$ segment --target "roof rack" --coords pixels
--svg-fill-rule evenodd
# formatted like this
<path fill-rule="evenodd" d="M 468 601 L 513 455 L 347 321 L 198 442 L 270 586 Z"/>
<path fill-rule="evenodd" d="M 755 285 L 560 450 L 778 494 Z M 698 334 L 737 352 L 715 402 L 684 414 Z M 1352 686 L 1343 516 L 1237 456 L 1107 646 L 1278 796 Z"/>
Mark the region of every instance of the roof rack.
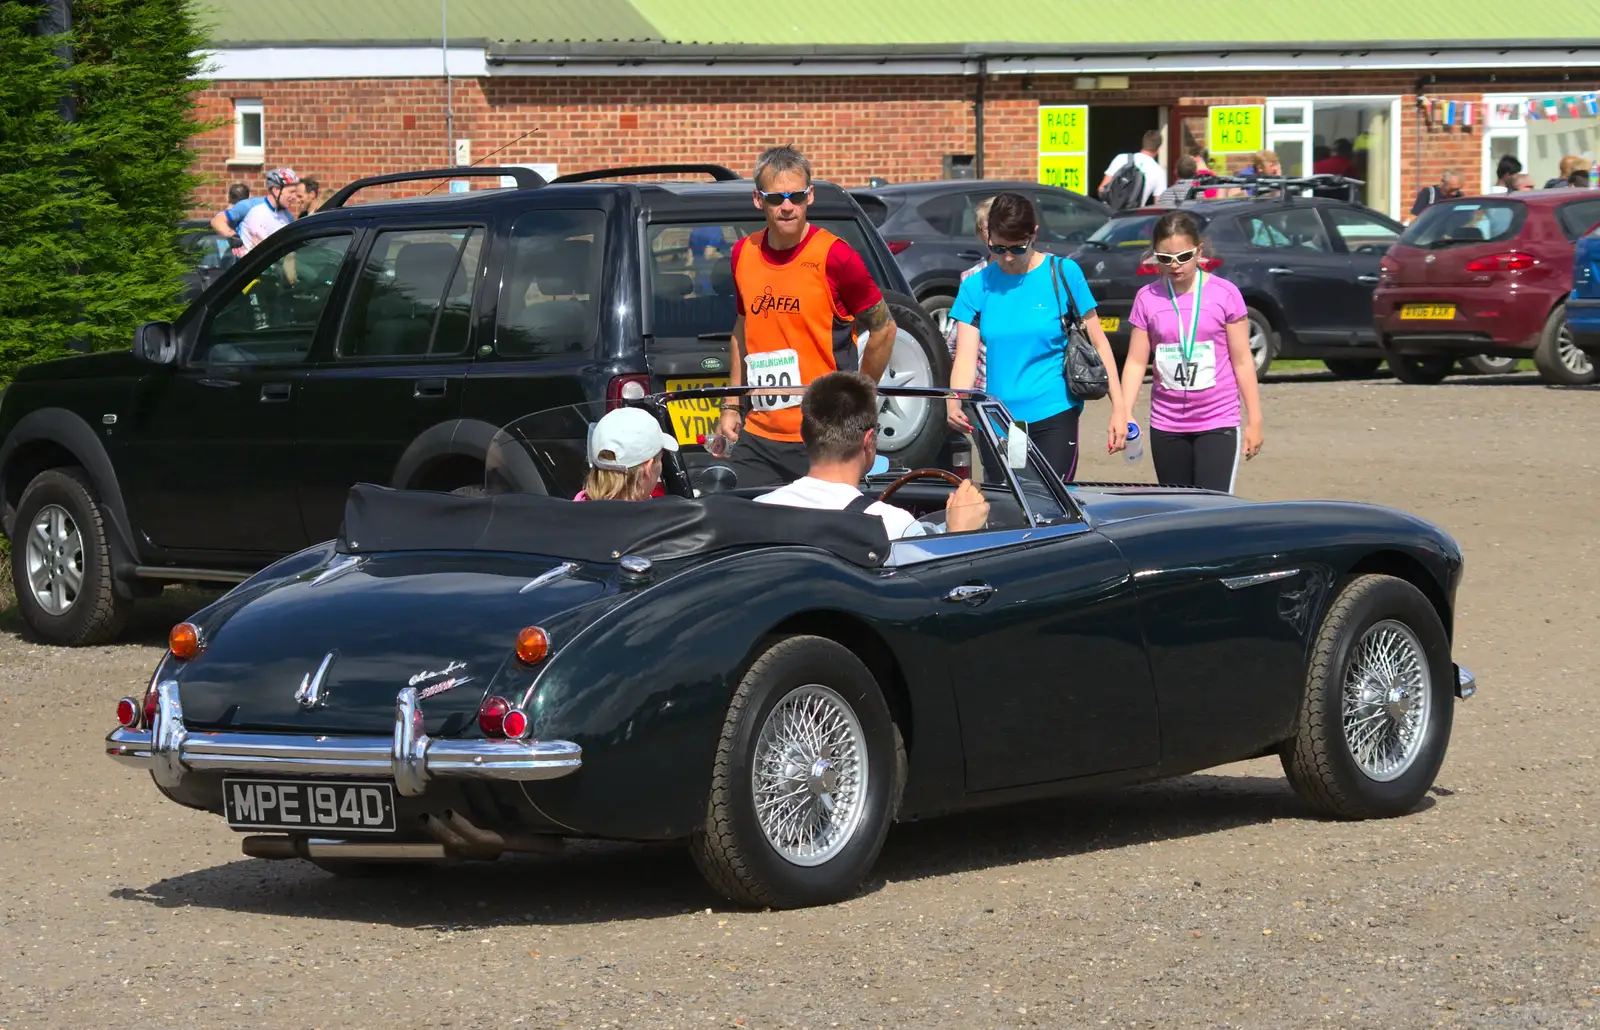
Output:
<path fill-rule="evenodd" d="M 705 174 L 719 182 L 740 180 L 741 176 L 736 172 L 722 165 L 707 163 L 689 163 L 685 164 L 665 164 L 598 169 L 561 175 L 552 180 L 552 184 L 584 182 L 615 177 L 674 174 Z"/>
<path fill-rule="evenodd" d="M 1209 189 L 1228 187 L 1245 189 L 1252 198 L 1267 190 L 1285 202 L 1290 202 L 1295 194 L 1294 188 L 1329 190 L 1344 188 L 1347 199 L 1353 199 L 1353 186 L 1365 185 L 1365 180 L 1327 173 L 1320 173 L 1307 176 L 1292 177 L 1283 175 L 1273 176 L 1202 175 L 1198 177 L 1189 185 L 1185 199 L 1193 199 L 1197 194 Z"/>
<path fill-rule="evenodd" d="M 546 180 L 532 169 L 516 166 L 496 167 L 460 166 L 452 168 L 383 174 L 359 179 L 344 186 L 317 209 L 321 211 L 341 208 L 350 196 L 361 190 L 375 186 L 403 182 L 485 176 L 501 176 L 514 178 L 517 189 L 534 189 L 546 185 Z"/>

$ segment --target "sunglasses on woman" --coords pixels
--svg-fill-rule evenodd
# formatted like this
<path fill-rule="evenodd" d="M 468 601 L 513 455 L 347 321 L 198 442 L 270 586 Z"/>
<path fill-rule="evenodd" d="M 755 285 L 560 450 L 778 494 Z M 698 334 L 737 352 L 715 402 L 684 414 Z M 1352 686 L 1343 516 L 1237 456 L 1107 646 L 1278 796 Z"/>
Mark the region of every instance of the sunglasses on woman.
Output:
<path fill-rule="evenodd" d="M 1153 256 L 1156 261 L 1163 265 L 1179 265 L 1187 263 L 1195 257 L 1198 248 L 1193 248 L 1182 252 L 1172 253 L 1154 252 Z"/>
<path fill-rule="evenodd" d="M 996 255 L 1007 254 L 1019 256 L 1027 252 L 1031 248 L 1032 239 L 1021 244 L 1009 245 L 998 245 L 989 240 L 987 244 L 989 251 Z"/>
<path fill-rule="evenodd" d="M 792 200 L 797 204 L 802 204 L 806 202 L 812 188 L 809 186 L 803 189 L 792 191 L 775 191 L 771 192 L 756 190 L 764 203 L 769 206 L 781 206 L 784 202 Z"/>

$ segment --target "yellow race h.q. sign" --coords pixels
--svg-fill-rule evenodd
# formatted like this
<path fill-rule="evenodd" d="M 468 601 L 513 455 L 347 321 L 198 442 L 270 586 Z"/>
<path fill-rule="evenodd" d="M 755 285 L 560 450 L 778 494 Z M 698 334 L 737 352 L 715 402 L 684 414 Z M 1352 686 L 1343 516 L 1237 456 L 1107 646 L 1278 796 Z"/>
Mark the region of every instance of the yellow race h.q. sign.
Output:
<path fill-rule="evenodd" d="M 1212 153 L 1234 153 L 1260 151 L 1263 147 L 1264 106 L 1260 105 L 1218 106 L 1209 108 L 1209 148 Z"/>

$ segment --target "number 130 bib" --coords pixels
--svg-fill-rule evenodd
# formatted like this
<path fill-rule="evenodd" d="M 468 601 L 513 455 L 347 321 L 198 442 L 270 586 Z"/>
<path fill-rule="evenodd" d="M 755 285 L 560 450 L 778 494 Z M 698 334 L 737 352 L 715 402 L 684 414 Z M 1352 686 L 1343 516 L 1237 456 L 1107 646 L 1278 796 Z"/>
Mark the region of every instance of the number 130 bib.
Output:
<path fill-rule="evenodd" d="M 1216 385 L 1215 348 L 1211 343 L 1207 342 L 1193 349 L 1192 360 L 1185 361 L 1181 344 L 1161 344 L 1156 347 L 1155 361 L 1157 374 L 1163 389 L 1186 392 L 1208 390 Z"/>
<path fill-rule="evenodd" d="M 747 354 L 746 359 L 746 385 L 752 387 L 797 387 L 802 385 L 798 353 L 793 348 Z M 798 392 L 786 395 L 751 395 L 751 407 L 757 411 L 774 411 L 799 407 L 803 396 Z"/>

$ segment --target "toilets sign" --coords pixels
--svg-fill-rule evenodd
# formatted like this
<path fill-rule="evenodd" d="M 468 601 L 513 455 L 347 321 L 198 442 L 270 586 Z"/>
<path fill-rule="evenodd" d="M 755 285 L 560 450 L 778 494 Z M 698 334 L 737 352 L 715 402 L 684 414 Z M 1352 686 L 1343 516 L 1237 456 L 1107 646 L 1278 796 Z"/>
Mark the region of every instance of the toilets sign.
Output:
<path fill-rule="evenodd" d="M 1039 163 L 1038 182 L 1061 187 L 1080 193 L 1087 193 L 1087 135 L 1089 111 L 1087 106 L 1079 105 L 1040 106 L 1038 113 L 1038 147 Z"/>
<path fill-rule="evenodd" d="M 1212 153 L 1234 153 L 1260 151 L 1263 147 L 1264 106 L 1260 105 L 1216 107 L 1209 108 L 1210 121 L 1209 132 L 1209 148 Z"/>

